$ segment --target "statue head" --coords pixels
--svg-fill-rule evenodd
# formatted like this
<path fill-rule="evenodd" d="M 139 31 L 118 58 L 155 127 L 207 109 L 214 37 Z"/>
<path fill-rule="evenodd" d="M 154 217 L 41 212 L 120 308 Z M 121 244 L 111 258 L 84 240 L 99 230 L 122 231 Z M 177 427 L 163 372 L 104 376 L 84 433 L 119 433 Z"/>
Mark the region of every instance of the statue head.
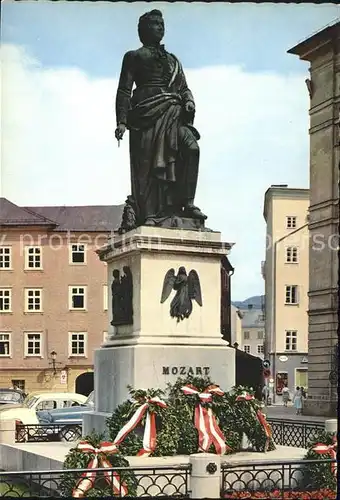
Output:
<path fill-rule="evenodd" d="M 114 269 L 112 273 L 114 279 L 119 279 L 120 275 L 120 271 L 118 269 Z"/>
<path fill-rule="evenodd" d="M 164 22 L 163 17 L 161 11 L 154 9 L 154 10 L 147 12 L 139 18 L 138 29 L 139 38 L 143 45 L 157 44 L 161 41 L 164 36 Z"/>
<path fill-rule="evenodd" d="M 131 275 L 131 271 L 129 267 L 130 266 L 123 266 L 123 271 L 126 276 L 130 276 Z"/>

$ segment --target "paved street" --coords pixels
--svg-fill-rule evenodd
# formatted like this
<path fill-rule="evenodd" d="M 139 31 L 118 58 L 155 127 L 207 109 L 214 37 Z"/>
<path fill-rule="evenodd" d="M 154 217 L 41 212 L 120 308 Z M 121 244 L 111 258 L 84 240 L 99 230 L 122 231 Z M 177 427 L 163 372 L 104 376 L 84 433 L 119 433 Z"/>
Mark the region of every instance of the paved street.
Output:
<path fill-rule="evenodd" d="M 267 416 L 271 418 L 288 419 L 292 419 L 298 421 L 300 420 L 305 421 L 309 421 L 322 422 L 331 417 L 320 417 L 304 415 L 296 415 L 296 411 L 293 406 L 289 406 L 286 408 L 282 405 L 272 405 L 267 407 Z"/>

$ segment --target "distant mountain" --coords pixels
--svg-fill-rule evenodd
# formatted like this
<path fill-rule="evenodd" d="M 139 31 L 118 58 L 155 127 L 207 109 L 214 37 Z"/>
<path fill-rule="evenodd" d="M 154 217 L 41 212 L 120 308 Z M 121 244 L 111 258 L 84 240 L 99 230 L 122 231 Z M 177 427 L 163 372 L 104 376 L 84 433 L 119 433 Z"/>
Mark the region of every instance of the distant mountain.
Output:
<path fill-rule="evenodd" d="M 232 304 L 236 307 L 240 309 L 248 309 L 248 305 L 252 305 L 254 309 L 261 309 L 262 305 L 263 302 L 264 304 L 264 295 L 259 295 L 261 296 L 255 296 L 248 298 L 243 301 L 232 301 Z"/>

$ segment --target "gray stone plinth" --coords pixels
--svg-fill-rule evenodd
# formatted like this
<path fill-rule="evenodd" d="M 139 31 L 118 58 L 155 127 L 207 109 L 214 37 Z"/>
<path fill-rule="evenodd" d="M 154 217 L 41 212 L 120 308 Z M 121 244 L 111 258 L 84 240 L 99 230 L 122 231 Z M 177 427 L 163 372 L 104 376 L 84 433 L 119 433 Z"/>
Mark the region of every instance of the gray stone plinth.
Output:
<path fill-rule="evenodd" d="M 104 435 L 104 439 L 109 439 L 108 430 L 106 423 L 107 418 L 111 417 L 112 413 L 108 413 L 93 411 L 94 412 L 85 413 L 83 416 L 83 429 L 82 427 L 83 436 L 86 436 L 90 434 L 94 431 L 98 433 L 102 433 Z"/>
<path fill-rule="evenodd" d="M 115 235 L 98 253 L 101 259 L 107 263 L 109 296 L 107 301 L 112 302 L 111 282 L 114 270 L 122 271 L 125 265 L 130 268 L 133 285 L 133 320 L 131 324 L 118 326 L 113 330 L 109 327 L 110 338 L 101 348 L 95 351 L 94 370 L 95 412 L 84 418 L 84 433 L 94 430 L 102 432 L 105 428 L 105 423 L 116 407 L 129 398 L 128 386 L 138 389 L 166 389 L 168 383 L 175 383 L 179 377 L 186 378 L 190 375 L 203 377 L 208 376 L 224 390 L 230 390 L 235 384 L 235 351 L 222 339 L 220 322 L 221 306 L 221 259 L 230 251 L 232 244 L 222 242 L 220 232 L 202 232 L 150 227 L 141 227 L 122 235 Z M 199 277 L 202 300 L 193 301 L 190 317 L 178 321 L 170 315 L 170 305 L 177 292 L 173 288 L 165 301 L 161 299 L 165 277 L 170 269 L 176 274 L 183 265 L 188 273 L 194 269 Z M 112 320 L 112 310 L 108 320 Z"/>
<path fill-rule="evenodd" d="M 185 377 L 190 374 L 201 376 L 207 375 L 221 386 L 222 390 L 230 390 L 235 383 L 235 352 L 233 348 L 217 346 L 159 345 L 134 345 L 130 346 L 117 346 L 95 350 L 95 408 L 97 412 L 110 413 L 120 404 L 128 399 L 129 393 L 127 386 L 144 389 L 153 388 L 166 389 L 167 383 L 174 383 L 178 377 Z"/>

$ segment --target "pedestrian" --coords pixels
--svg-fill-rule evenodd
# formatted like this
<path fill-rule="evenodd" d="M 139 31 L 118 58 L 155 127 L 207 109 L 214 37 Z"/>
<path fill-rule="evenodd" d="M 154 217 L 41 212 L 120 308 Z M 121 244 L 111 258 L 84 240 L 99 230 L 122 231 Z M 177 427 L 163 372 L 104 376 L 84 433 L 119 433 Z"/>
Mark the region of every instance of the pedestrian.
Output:
<path fill-rule="evenodd" d="M 304 399 L 306 399 L 307 395 L 305 390 L 304 387 L 301 386 L 301 391 L 303 400 Z"/>
<path fill-rule="evenodd" d="M 283 388 L 282 389 L 282 396 L 283 404 L 286 408 L 288 405 L 288 403 L 290 399 L 290 393 L 289 389 L 287 385 L 287 383 L 285 383 Z"/>
<path fill-rule="evenodd" d="M 296 414 L 298 415 L 301 414 L 302 406 L 302 392 L 300 387 L 298 386 L 297 385 L 295 392 L 293 400 L 294 406 L 296 410 Z"/>
<path fill-rule="evenodd" d="M 266 404 L 267 403 L 269 394 L 269 389 L 267 385 L 264 385 L 262 391 L 262 402 L 263 400 Z"/>

